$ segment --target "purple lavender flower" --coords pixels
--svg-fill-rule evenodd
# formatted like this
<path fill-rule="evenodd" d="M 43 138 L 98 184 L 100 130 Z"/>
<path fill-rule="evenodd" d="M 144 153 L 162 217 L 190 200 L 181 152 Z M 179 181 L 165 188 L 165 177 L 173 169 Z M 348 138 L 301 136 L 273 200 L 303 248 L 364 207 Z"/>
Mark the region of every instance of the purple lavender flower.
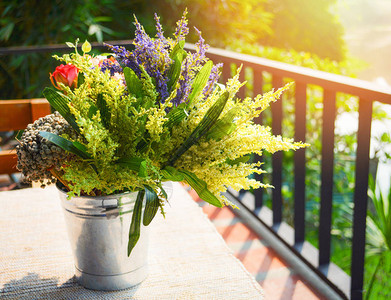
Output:
<path fill-rule="evenodd" d="M 199 31 L 195 26 L 194 28 L 199 36 L 199 39 L 195 46 L 196 46 L 196 52 L 192 54 L 193 58 L 193 62 L 194 66 L 199 66 L 203 64 L 206 60 L 206 52 L 209 48 L 209 45 L 204 42 L 206 41 L 202 38 L 201 31 Z"/>
<path fill-rule="evenodd" d="M 160 18 L 155 12 L 154 17 L 154 18 L 156 22 L 156 28 L 157 32 L 156 37 L 162 41 L 166 41 L 164 42 L 167 43 L 167 39 L 164 36 L 164 32 L 162 28 L 162 25 L 160 23 Z"/>
<path fill-rule="evenodd" d="M 187 56 L 183 64 L 182 63 L 181 73 L 179 81 L 179 85 L 176 96 L 173 100 L 173 104 L 177 106 L 181 103 L 186 102 L 191 91 L 191 84 L 193 79 L 196 74 L 202 67 L 202 66 L 207 59 L 206 56 L 206 52 L 210 45 L 205 44 L 205 40 L 203 39 L 200 31 L 196 27 L 195 29 L 199 36 L 199 40 L 196 44 L 196 52 Z"/>
<path fill-rule="evenodd" d="M 189 59 L 185 59 L 184 63 L 182 64 L 181 71 L 181 75 L 178 83 L 179 83 L 176 94 L 175 98 L 172 101 L 175 106 L 179 106 L 178 105 L 183 102 L 186 102 L 190 93 L 191 88 L 192 78 L 193 78 L 190 73 L 190 69 L 192 61 Z"/>
<path fill-rule="evenodd" d="M 138 64 L 143 66 L 148 74 L 155 79 L 156 87 L 160 95 L 160 100 L 163 104 L 164 101 L 169 95 L 167 84 L 169 80 L 167 77 L 167 73 L 172 62 L 169 56 L 169 47 L 168 42 L 164 36 L 158 17 L 155 14 L 157 33 L 157 38 L 153 40 L 148 36 L 143 28 L 137 20 L 137 17 L 135 20 L 136 29 L 134 42 L 135 50 L 132 52 Z"/>
<path fill-rule="evenodd" d="M 134 71 L 136 75 L 140 78 L 141 76 L 141 71 L 139 65 L 132 52 L 130 52 L 123 47 L 119 46 L 115 46 L 107 44 L 105 44 L 116 56 L 117 61 L 125 67 L 128 67 Z"/>
<path fill-rule="evenodd" d="M 167 84 L 170 78 L 168 78 L 168 72 L 172 62 L 169 55 L 172 45 L 164 36 L 159 17 L 155 13 L 156 29 L 157 31 L 155 39 L 150 38 L 146 33 L 144 29 L 135 16 L 135 37 L 133 44 L 135 48 L 133 52 L 128 51 L 122 47 L 108 45 L 111 50 L 116 54 L 117 61 L 122 65 L 131 68 L 141 79 L 141 65 L 149 75 L 153 78 L 157 90 L 160 96 L 159 99 L 162 104 L 169 96 Z M 206 52 L 209 46 L 205 42 L 199 30 L 195 28 L 199 36 L 199 40 L 196 44 L 196 52 L 188 55 L 182 64 L 180 78 L 178 83 L 176 96 L 173 102 L 176 106 L 183 102 L 186 102 L 191 91 L 192 81 L 207 60 L 206 56 Z M 177 42 L 185 39 L 185 36 L 189 33 L 188 22 L 186 18 L 187 10 L 185 10 L 183 16 L 177 23 L 177 27 L 174 36 Z M 210 93 L 219 76 L 218 65 L 212 71 L 207 85 L 203 92 L 205 97 Z M 108 69 L 113 73 L 117 71 L 117 66 L 102 65 L 102 70 Z"/>
<path fill-rule="evenodd" d="M 111 77 L 112 75 L 113 77 L 115 73 L 121 73 L 123 72 L 122 68 L 118 62 L 113 59 L 105 59 L 102 64 L 101 67 L 101 71 L 104 72 L 109 69 Z"/>
<path fill-rule="evenodd" d="M 223 64 L 221 63 L 218 64 L 213 66 L 209 77 L 208 82 L 204 89 L 203 89 L 202 93 L 204 96 L 204 98 L 207 98 L 212 91 L 215 84 L 218 80 L 221 74 L 220 73 L 220 69 L 222 68 Z"/>
<path fill-rule="evenodd" d="M 188 13 L 186 8 L 183 14 L 183 15 L 181 19 L 177 21 L 176 25 L 177 25 L 174 35 L 174 36 L 176 39 L 176 41 L 185 40 L 186 35 L 189 33 L 189 30 L 187 26 L 188 25 L 188 21 L 186 17 L 187 13 Z"/>

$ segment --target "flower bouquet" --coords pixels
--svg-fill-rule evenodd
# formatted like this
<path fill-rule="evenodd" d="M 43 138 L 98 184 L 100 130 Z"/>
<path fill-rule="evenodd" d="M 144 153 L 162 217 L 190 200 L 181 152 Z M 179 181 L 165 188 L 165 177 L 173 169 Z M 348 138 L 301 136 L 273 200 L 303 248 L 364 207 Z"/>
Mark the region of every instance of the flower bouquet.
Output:
<path fill-rule="evenodd" d="M 203 200 L 217 207 L 232 205 L 222 194 L 229 186 L 235 189 L 254 189 L 268 186 L 251 178 L 251 174 L 264 172 L 258 163 L 248 162 L 251 152 L 261 155 L 264 150 L 271 152 L 300 148 L 306 145 L 278 136 L 272 136 L 270 128 L 255 124 L 253 120 L 272 102 L 276 100 L 287 87 L 254 98 L 238 99 L 235 95 L 243 83 L 239 82 L 239 72 L 224 85 L 218 82 L 222 65 L 215 65 L 206 56 L 207 47 L 198 29 L 199 40 L 193 53 L 184 50 L 185 38 L 188 32 L 186 12 L 178 22 L 173 38 L 164 37 L 162 28 L 156 15 L 156 38 L 149 37 L 137 20 L 133 51 L 129 51 L 122 47 L 107 45 L 111 53 L 104 55 L 90 55 L 91 47 L 88 42 L 83 43 L 80 54 L 76 44 L 66 43 L 75 49 L 74 53 L 55 58 L 64 62 L 49 76 L 55 88 L 45 88 L 43 93 L 56 112 L 40 119 L 27 127 L 17 148 L 19 168 L 28 180 L 40 180 L 43 186 L 55 182 L 68 193 L 68 198 L 80 196 L 95 197 L 133 192 L 138 192 L 131 219 L 127 251 L 128 257 L 139 239 L 141 223 L 146 226 L 150 224 L 158 210 L 163 214 L 167 196 L 163 186 L 164 181 L 176 181 L 188 183 Z"/>

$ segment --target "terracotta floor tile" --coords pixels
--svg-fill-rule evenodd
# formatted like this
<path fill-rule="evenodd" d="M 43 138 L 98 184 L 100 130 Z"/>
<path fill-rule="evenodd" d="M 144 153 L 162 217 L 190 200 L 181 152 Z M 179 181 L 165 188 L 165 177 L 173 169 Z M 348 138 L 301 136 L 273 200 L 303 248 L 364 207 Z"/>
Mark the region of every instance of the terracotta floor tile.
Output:
<path fill-rule="evenodd" d="M 219 208 L 209 204 L 202 206 L 205 215 L 206 213 L 211 220 L 216 219 L 223 219 L 225 218 L 229 219 L 236 218 L 236 216 L 230 209 L 226 207 L 222 208 Z"/>
<path fill-rule="evenodd" d="M 297 276 L 293 275 L 289 275 L 284 277 L 269 279 L 260 282 L 260 283 L 264 290 L 266 300 L 267 299 L 280 299 L 282 300 L 287 299 L 304 300 L 322 299 L 320 300 L 326 299 L 314 291 Z"/>
<path fill-rule="evenodd" d="M 264 240 L 258 239 L 251 239 L 253 240 L 248 240 L 244 242 L 234 242 L 236 243 L 231 242 L 228 244 L 227 245 L 232 249 L 236 256 L 239 254 L 237 253 L 245 252 L 251 249 L 257 249 L 263 247 L 268 247 L 268 246 Z"/>
<path fill-rule="evenodd" d="M 197 202 L 201 202 L 202 200 L 199 198 L 197 193 L 192 189 L 190 190 L 188 190 L 188 192 L 193 199 Z"/>
<path fill-rule="evenodd" d="M 249 249 L 248 251 L 238 252 L 234 255 L 240 260 L 241 260 L 246 269 L 251 273 L 255 275 L 260 272 L 267 272 L 272 269 L 283 268 L 288 268 L 285 262 L 278 257 L 274 251 L 266 247 L 262 247 L 257 249 Z"/>
<path fill-rule="evenodd" d="M 227 226 L 221 227 L 217 227 L 217 231 L 222 235 L 227 244 L 231 243 L 244 242 L 248 240 L 260 239 L 259 238 L 254 232 L 253 232 L 244 225 L 244 224 L 235 222 L 235 224 Z"/>
<path fill-rule="evenodd" d="M 188 192 L 193 198 L 202 208 L 212 222 L 214 222 L 217 230 L 234 252 L 236 257 L 241 260 L 246 269 L 253 274 L 264 290 L 265 296 L 265 300 L 273 299 L 280 300 L 303 300 L 326 299 L 320 295 L 298 276 L 293 273 L 282 259 L 277 256 L 277 254 L 262 241 L 261 237 L 257 236 L 254 232 L 243 224 L 229 208 L 217 208 L 211 205 L 204 203 L 197 195 L 193 189 Z"/>

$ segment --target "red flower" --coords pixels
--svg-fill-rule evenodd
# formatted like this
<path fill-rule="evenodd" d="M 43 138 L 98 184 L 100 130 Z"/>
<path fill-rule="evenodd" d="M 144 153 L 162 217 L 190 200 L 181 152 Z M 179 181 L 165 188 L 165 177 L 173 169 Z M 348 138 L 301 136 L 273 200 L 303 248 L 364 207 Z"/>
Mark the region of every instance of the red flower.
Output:
<path fill-rule="evenodd" d="M 53 73 L 54 74 L 50 74 L 50 79 L 54 87 L 58 88 L 56 89 L 61 89 L 58 83 L 62 83 L 67 86 L 73 88 L 77 87 L 77 83 L 79 68 L 69 63 L 69 64 L 65 65 L 61 64 L 59 67 L 58 65 Z"/>

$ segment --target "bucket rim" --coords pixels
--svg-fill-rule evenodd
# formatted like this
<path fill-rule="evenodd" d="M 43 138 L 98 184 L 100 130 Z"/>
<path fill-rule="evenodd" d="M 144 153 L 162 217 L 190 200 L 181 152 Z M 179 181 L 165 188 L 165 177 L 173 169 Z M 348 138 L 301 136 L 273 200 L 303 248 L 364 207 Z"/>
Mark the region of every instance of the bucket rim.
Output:
<path fill-rule="evenodd" d="M 91 201 L 100 201 L 105 200 L 118 199 L 119 197 L 126 196 L 130 196 L 130 195 L 135 193 L 136 194 L 139 192 L 137 191 L 129 191 L 121 193 L 113 194 L 109 195 L 95 196 L 73 196 L 68 199 L 68 195 L 66 191 L 60 185 L 58 181 L 55 185 L 58 191 L 62 194 L 69 200 L 76 199 L 76 198 Z"/>

